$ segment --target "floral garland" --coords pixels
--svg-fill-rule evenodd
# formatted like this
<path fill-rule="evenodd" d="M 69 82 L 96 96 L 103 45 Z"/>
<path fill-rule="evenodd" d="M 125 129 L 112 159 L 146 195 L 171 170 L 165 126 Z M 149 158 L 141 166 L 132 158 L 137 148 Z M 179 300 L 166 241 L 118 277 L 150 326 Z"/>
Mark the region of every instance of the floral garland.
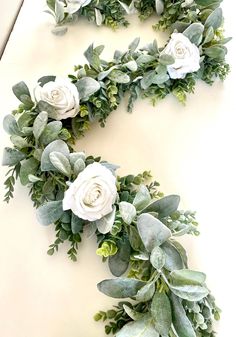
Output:
<path fill-rule="evenodd" d="M 82 152 L 74 152 L 72 147 L 76 138 L 82 135 L 94 120 L 99 120 L 102 126 L 111 112 L 116 109 L 125 93 L 129 93 L 128 111 L 131 111 L 135 100 L 140 97 L 150 97 L 153 103 L 172 92 L 182 103 L 186 101 L 186 93 L 193 92 L 196 80 L 200 78 L 211 85 L 217 77 L 223 80 L 229 71 L 229 67 L 225 62 L 226 48 L 224 44 L 230 39 L 224 39 L 222 33 L 222 13 L 216 0 L 213 8 L 209 1 L 201 1 L 197 3 L 208 3 L 209 7 L 205 14 L 204 24 L 200 22 L 189 23 L 182 30 L 173 32 L 169 41 L 163 48 L 158 48 L 156 41 L 138 50 L 139 38 L 133 41 L 126 52 L 116 51 L 111 62 L 103 61 L 100 56 L 104 46 L 89 46 L 85 53 L 88 64 L 75 67 L 76 74 L 66 79 L 50 76 L 41 77 L 31 96 L 30 90 L 23 81 L 13 86 L 13 92 L 21 102 L 20 106 L 4 119 L 4 129 L 10 134 L 13 147 L 4 148 L 3 165 L 10 166 L 5 183 L 7 190 L 4 201 L 9 202 L 13 195 L 15 181 L 18 177 L 22 185 L 29 185 L 31 198 L 37 210 L 37 219 L 44 225 L 55 224 L 56 240 L 49 248 L 48 254 L 52 256 L 62 242 L 69 241 L 71 245 L 67 255 L 75 262 L 82 231 L 86 230 L 91 235 L 96 235 L 98 244 L 97 254 L 108 262 L 111 273 L 118 278 L 103 281 L 98 284 L 98 289 L 106 295 L 116 298 L 136 300 L 122 302 L 107 312 L 100 312 L 95 315 L 95 320 L 110 320 L 105 328 L 106 334 L 113 333 L 118 337 L 157 337 L 162 336 L 177 337 L 214 337 L 213 321 L 219 319 L 219 310 L 205 282 L 206 274 L 188 269 L 187 255 L 183 247 L 175 238 L 186 234 L 198 235 L 197 223 L 193 212 L 179 210 L 179 197 L 175 195 L 163 196 L 156 181 L 150 181 L 150 172 L 120 177 L 116 175 L 117 166 L 92 156 L 87 156 Z M 83 4 L 91 7 L 93 2 Z M 120 277 L 126 272 L 128 277 Z"/>
<path fill-rule="evenodd" d="M 135 14 L 138 13 L 140 20 L 144 21 L 145 20 L 155 13 L 158 17 L 158 23 L 152 27 L 156 30 L 178 29 L 182 31 L 192 23 L 199 22 L 204 24 L 209 14 L 220 6 L 222 0 L 136 0 L 111 0 L 107 1 L 99 0 L 46 0 L 48 9 L 45 11 L 54 17 L 56 25 L 52 32 L 59 35 L 65 34 L 67 30 L 66 24 L 77 22 L 81 17 L 85 17 L 90 21 L 95 22 L 98 26 L 103 25 L 111 27 L 113 29 L 123 26 L 127 27 L 129 23 L 125 15 Z"/>
<path fill-rule="evenodd" d="M 42 77 L 34 89 L 34 99 L 24 81 L 13 86 L 13 92 L 22 103 L 18 109 L 4 118 L 4 129 L 10 134 L 13 147 L 4 148 L 3 165 L 10 166 L 5 183 L 7 190 L 4 201 L 8 202 L 13 195 L 15 181 L 18 177 L 22 185 L 27 185 L 30 189 L 30 196 L 37 210 L 37 219 L 44 225 L 55 224 L 56 240 L 49 248 L 48 254 L 52 255 L 64 241 L 68 241 L 71 245 L 67 255 L 75 262 L 82 231 L 86 230 L 91 235 L 96 235 L 98 244 L 97 254 L 108 262 L 111 273 L 118 278 L 102 281 L 97 288 L 106 295 L 121 299 L 130 298 L 136 302 L 122 302 L 107 312 L 100 312 L 95 315 L 95 320 L 110 320 L 105 327 L 106 334 L 115 333 L 117 337 L 157 337 L 161 336 L 196 337 L 214 337 L 213 320 L 219 318 L 219 311 L 211 294 L 205 283 L 205 274 L 188 269 L 187 256 L 185 250 L 175 238 L 187 234 L 199 235 L 194 212 L 179 210 L 179 196 L 173 195 L 163 196 L 156 181 L 149 181 L 151 177 L 150 172 L 120 177 L 116 175 L 117 166 L 92 156 L 87 156 L 82 152 L 74 152 L 72 146 L 76 138 L 86 130 L 88 123 L 96 118 L 102 123 L 112 110 L 116 107 L 127 90 L 131 92 L 129 108 L 138 96 L 138 89 L 146 96 L 155 95 L 164 96 L 170 91 L 175 92 L 176 88 L 184 88 L 184 83 L 189 83 L 189 78 L 194 79 L 197 73 L 185 74 L 199 67 L 199 50 L 184 34 L 174 33 L 171 40 L 163 50 L 159 51 L 155 42 L 144 49 L 137 51 L 138 39 L 133 42 L 126 53 L 116 52 L 116 63 L 99 60 L 102 47 L 93 48 L 91 45 L 85 54 L 90 64 L 77 67 L 77 76 L 69 76 L 72 81 L 51 76 Z M 178 60 L 168 53 L 173 52 L 176 36 L 186 50 L 182 52 L 187 58 Z M 166 82 L 161 82 L 159 69 L 164 70 Z M 222 70 L 227 66 L 218 60 Z M 181 69 L 179 61 L 184 61 Z M 121 277 L 124 273 L 128 273 L 126 277 Z"/>

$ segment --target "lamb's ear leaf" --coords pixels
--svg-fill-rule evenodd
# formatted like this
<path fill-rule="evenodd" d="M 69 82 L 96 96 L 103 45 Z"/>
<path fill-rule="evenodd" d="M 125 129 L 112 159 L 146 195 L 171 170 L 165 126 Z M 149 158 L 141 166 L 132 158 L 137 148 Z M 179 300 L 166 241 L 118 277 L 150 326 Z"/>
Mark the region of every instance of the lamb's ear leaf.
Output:
<path fill-rule="evenodd" d="M 53 223 L 59 219 L 63 214 L 62 202 L 61 200 L 59 201 L 51 201 L 41 206 L 37 209 L 36 215 L 39 222 L 40 223 L 43 225 L 49 225 Z"/>
<path fill-rule="evenodd" d="M 124 298 L 133 297 L 137 294 L 138 290 L 144 286 L 145 284 L 146 283 L 135 279 L 127 278 L 117 278 L 115 279 L 108 279 L 101 282 L 97 285 L 99 291 L 100 291 L 106 295 L 115 298 Z"/>

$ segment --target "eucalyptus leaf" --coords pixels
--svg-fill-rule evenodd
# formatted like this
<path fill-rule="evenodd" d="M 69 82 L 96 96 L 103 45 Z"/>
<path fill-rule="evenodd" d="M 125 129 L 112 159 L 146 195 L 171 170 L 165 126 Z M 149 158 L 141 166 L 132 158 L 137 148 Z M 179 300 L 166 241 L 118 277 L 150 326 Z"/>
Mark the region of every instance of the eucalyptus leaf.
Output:
<path fill-rule="evenodd" d="M 156 329 L 161 336 L 168 336 L 171 327 L 172 321 L 172 317 L 171 306 L 170 301 L 167 295 L 163 292 L 156 291 L 151 304 L 151 313 L 154 320 L 154 324 Z"/>
<path fill-rule="evenodd" d="M 21 135 L 21 133 L 17 124 L 16 120 L 14 116 L 10 114 L 9 114 L 5 116 L 3 120 L 3 127 L 6 132 L 10 135 Z"/>
<path fill-rule="evenodd" d="M 21 184 L 24 185 L 28 185 L 26 184 L 30 182 L 29 179 L 29 175 L 34 175 L 36 172 L 39 166 L 39 162 L 34 158 L 32 156 L 31 158 L 24 160 L 21 162 L 20 173 L 19 175 Z"/>
<path fill-rule="evenodd" d="M 119 203 L 119 211 L 122 218 L 125 223 L 129 225 L 132 223 L 136 216 L 136 211 L 135 207 L 131 204 L 127 202 L 123 201 Z"/>
<path fill-rule="evenodd" d="M 171 294 L 171 304 L 172 308 L 173 324 L 176 331 L 179 337 L 196 337 L 196 334 L 192 325 L 190 321 L 187 316 L 180 299 L 176 296 L 173 294 Z"/>
<path fill-rule="evenodd" d="M 51 152 L 58 152 L 62 153 L 65 157 L 69 158 L 69 153 L 70 155 L 69 149 L 67 145 L 64 141 L 60 140 L 56 140 L 54 141 L 48 145 L 47 145 L 42 154 L 41 159 L 41 170 L 44 171 L 54 171 L 56 170 L 54 166 L 51 162 L 49 156 Z"/>
<path fill-rule="evenodd" d="M 156 212 L 159 214 L 159 218 L 163 218 L 170 215 L 175 212 L 178 208 L 180 200 L 180 197 L 177 195 L 170 195 L 168 196 L 167 196 L 155 201 L 142 210 L 142 212 Z"/>
<path fill-rule="evenodd" d="M 84 77 L 81 79 L 75 84 L 78 90 L 80 97 L 81 100 L 87 101 L 91 95 L 92 95 L 97 92 L 100 88 L 100 84 L 97 81 L 90 77 Z"/>
<path fill-rule="evenodd" d="M 101 282 L 97 285 L 99 291 L 100 291 L 106 295 L 115 298 L 123 298 L 134 297 L 137 293 L 140 288 L 145 285 L 145 283 L 141 281 L 135 279 L 127 278 L 117 278 L 115 279 L 108 279 Z"/>
<path fill-rule="evenodd" d="M 103 234 L 106 234 L 110 232 L 114 223 L 115 219 L 116 211 L 116 209 L 114 205 L 113 208 L 112 212 L 100 219 L 95 221 L 95 223 L 99 232 Z"/>
<path fill-rule="evenodd" d="M 144 185 L 140 185 L 138 192 L 137 192 L 133 201 L 133 204 L 137 210 L 141 210 L 147 206 L 150 202 L 151 201 L 151 197 L 149 192 L 146 186 Z"/>
<path fill-rule="evenodd" d="M 155 246 L 151 253 L 150 260 L 150 261 L 153 267 L 158 271 L 160 271 L 163 267 L 165 264 L 165 254 L 163 250 L 158 246 Z"/>
<path fill-rule="evenodd" d="M 154 295 L 156 287 L 155 284 L 155 282 L 149 282 L 140 289 L 137 293 L 135 297 L 136 300 L 142 302 L 146 302 L 150 300 L 151 300 Z"/>
<path fill-rule="evenodd" d="M 109 257 L 109 268 L 111 272 L 114 276 L 119 277 L 125 273 L 128 268 L 130 260 L 131 249 L 129 241 L 125 237 L 123 240 L 119 240 L 117 243 L 118 251 L 115 255 Z"/>
<path fill-rule="evenodd" d="M 116 335 L 116 337 L 159 337 L 159 335 L 155 328 L 151 318 L 148 315 L 143 318 L 126 324 L 122 328 Z"/>
<path fill-rule="evenodd" d="M 155 246 L 159 246 L 167 240 L 171 235 L 171 231 L 160 221 L 153 216 L 147 213 L 144 213 L 139 216 L 137 220 L 137 226 L 139 234 L 142 240 L 144 245 L 148 252 L 151 252 Z"/>
<path fill-rule="evenodd" d="M 22 160 L 26 157 L 26 155 L 18 150 L 7 147 L 3 149 L 2 165 L 5 166 L 14 166 L 16 165 Z"/>
<path fill-rule="evenodd" d="M 38 140 L 45 128 L 47 124 L 48 118 L 48 113 L 44 111 L 43 111 L 38 114 L 38 115 L 35 119 L 33 125 L 33 134 L 36 140 L 37 142 Z"/>
<path fill-rule="evenodd" d="M 63 214 L 62 202 L 61 200 L 59 201 L 51 201 L 41 206 L 37 209 L 36 214 L 38 221 L 43 225 L 48 225 L 53 223 L 59 219 Z"/>

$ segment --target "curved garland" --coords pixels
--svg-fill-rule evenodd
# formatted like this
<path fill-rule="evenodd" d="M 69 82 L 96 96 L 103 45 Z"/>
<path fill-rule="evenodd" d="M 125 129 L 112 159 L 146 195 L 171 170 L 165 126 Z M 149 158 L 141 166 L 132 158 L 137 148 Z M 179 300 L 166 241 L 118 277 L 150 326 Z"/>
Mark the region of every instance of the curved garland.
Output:
<path fill-rule="evenodd" d="M 108 261 L 112 274 L 118 278 L 103 281 L 98 284 L 98 289 L 105 294 L 117 298 L 130 298 L 136 302 L 122 302 L 107 312 L 100 312 L 95 315 L 95 320 L 110 320 L 105 328 L 106 334 L 115 333 L 117 337 L 138 337 L 142 333 L 143 337 L 175 336 L 182 337 L 214 337 L 213 320 L 219 318 L 219 311 L 211 294 L 205 283 L 206 274 L 188 269 L 187 256 L 184 249 L 175 237 L 187 234 L 199 235 L 194 213 L 179 210 L 179 197 L 175 195 L 163 196 L 156 181 L 149 182 L 151 175 L 147 171 L 136 176 L 130 175 L 123 177 L 116 176 L 117 166 L 92 156 L 86 157 L 83 152 L 74 152 L 72 146 L 77 129 L 80 134 L 85 128 L 84 116 L 92 115 L 91 103 L 98 110 L 93 102 L 98 102 L 98 98 L 105 93 L 110 84 L 118 83 L 107 79 L 100 83 L 91 77 L 83 77 L 74 84 L 67 80 L 48 76 L 40 79 L 39 84 L 34 91 L 36 102 L 31 98 L 29 90 L 23 81 L 13 87 L 13 91 L 22 103 L 18 109 L 4 118 L 4 128 L 11 136 L 13 148 L 8 147 L 4 149 L 3 165 L 9 166 L 8 177 L 5 183 L 7 190 L 5 201 L 9 201 L 13 194 L 15 180 L 19 178 L 22 185 L 27 185 L 30 189 L 30 196 L 37 210 L 37 219 L 44 225 L 55 224 L 56 239 L 49 249 L 47 254 L 52 255 L 64 241 L 69 241 L 71 246 L 68 252 L 69 257 L 75 262 L 81 234 L 85 229 L 91 235 L 96 235 L 98 243 L 97 255 Z M 80 69 L 78 73 L 98 74 L 94 67 L 86 66 Z M 124 83 L 119 84 L 119 93 L 115 92 L 115 97 L 120 97 Z M 93 63 L 99 60 L 91 47 Z M 120 277 L 127 272 L 128 277 Z M 128 75 L 119 70 L 122 76 Z"/>
<path fill-rule="evenodd" d="M 14 148 L 5 148 L 3 164 L 9 166 L 11 174 L 5 183 L 9 191 L 6 196 L 6 202 L 12 196 L 14 180 L 19 177 L 22 185 L 29 185 L 31 198 L 37 210 L 37 218 L 42 225 L 55 224 L 56 240 L 47 252 L 51 256 L 62 242 L 69 241 L 71 245 L 67 255 L 74 261 L 84 228 L 90 235 L 96 235 L 98 244 L 97 254 L 101 256 L 104 261 L 108 260 L 110 270 L 117 278 L 103 281 L 98 284 L 98 289 L 106 295 L 116 298 L 130 298 L 136 300 L 131 302 L 122 302 L 107 312 L 101 311 L 94 316 L 95 320 L 110 320 L 105 328 L 106 333 L 116 333 L 117 337 L 137 337 L 144 331 L 142 336 L 147 337 L 169 336 L 190 337 L 202 336 L 207 337 L 215 336 L 212 325 L 214 318 L 219 320 L 219 310 L 205 283 L 206 274 L 188 269 L 187 256 L 183 246 L 175 239 L 179 236 L 190 234 L 199 235 L 194 212 L 178 210 L 180 197 L 176 195 L 163 196 L 156 181 L 149 182 L 151 175 L 147 171 L 136 176 L 130 175 L 123 177 L 116 176 L 116 166 L 91 156 L 87 157 L 83 152 L 74 152 L 63 139 L 68 139 L 69 131 L 63 127 L 61 122 L 50 119 L 47 112 L 34 113 L 30 111 L 26 111 L 16 119 L 12 114 L 6 117 L 4 123 L 5 129 L 10 133 Z M 121 277 L 127 271 L 128 277 Z"/>
<path fill-rule="evenodd" d="M 59 35 L 63 35 L 67 30 L 65 24 L 77 22 L 81 17 L 85 17 L 90 21 L 95 22 L 98 26 L 103 25 L 111 27 L 113 29 L 123 26 L 127 27 L 129 24 L 126 15 L 138 13 L 139 17 L 142 22 L 155 13 L 158 17 L 158 23 L 152 27 L 156 30 L 160 30 L 164 31 L 168 29 L 173 30 L 177 28 L 181 32 L 188 26 L 193 23 L 199 22 L 204 24 L 209 14 L 220 6 L 222 0 L 135 0 L 122 0 L 124 1 L 114 0 L 105 1 L 101 0 L 47 0 L 47 4 L 48 10 L 45 11 L 54 17 L 56 25 L 52 32 Z"/>

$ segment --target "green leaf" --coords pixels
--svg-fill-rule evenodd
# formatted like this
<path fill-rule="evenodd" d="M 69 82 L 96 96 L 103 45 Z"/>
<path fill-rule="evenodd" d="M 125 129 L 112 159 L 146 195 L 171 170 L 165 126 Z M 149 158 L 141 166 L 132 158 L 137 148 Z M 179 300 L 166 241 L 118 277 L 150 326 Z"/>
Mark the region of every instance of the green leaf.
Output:
<path fill-rule="evenodd" d="M 204 284 L 206 279 L 206 275 L 204 273 L 187 269 L 183 269 L 179 270 L 171 271 L 170 278 L 172 285 L 202 285 Z"/>
<path fill-rule="evenodd" d="M 171 290 L 173 293 L 181 298 L 185 299 L 189 301 L 198 301 L 207 296 L 209 292 L 207 288 L 206 288 L 204 284 L 206 275 L 203 273 L 198 272 L 186 269 L 182 269 L 184 270 L 177 270 L 170 273 L 170 278 L 169 276 L 170 281 L 169 286 Z"/>
<path fill-rule="evenodd" d="M 159 62 L 163 65 L 170 65 L 174 63 L 175 63 L 175 59 L 170 55 L 166 54 L 161 54 L 159 58 Z"/>
<path fill-rule="evenodd" d="M 47 112 L 49 117 L 53 119 L 56 119 L 57 117 L 57 112 L 56 108 L 51 105 L 48 103 L 44 101 L 40 100 L 37 104 L 37 107 L 39 111 L 45 111 Z"/>
<path fill-rule="evenodd" d="M 103 293 L 108 296 L 115 298 L 123 298 L 134 297 L 137 293 L 140 288 L 145 285 L 145 283 L 141 281 L 135 279 L 127 278 L 117 278 L 115 279 L 108 279 L 101 282 L 97 285 L 99 291 Z"/>
<path fill-rule="evenodd" d="M 157 57 L 150 55 L 142 54 L 136 59 L 136 63 L 139 65 L 149 63 L 155 60 L 156 58 Z"/>
<path fill-rule="evenodd" d="M 55 14 L 56 22 L 59 23 L 62 21 L 63 21 L 65 13 L 64 12 L 64 5 L 61 1 L 57 0 L 55 2 Z"/>
<path fill-rule="evenodd" d="M 133 199 L 133 204 L 137 210 L 141 210 L 147 206 L 150 202 L 151 201 L 151 197 L 149 192 L 146 186 L 145 185 L 141 185 L 138 191 L 135 196 L 134 201 Z"/>
<path fill-rule="evenodd" d="M 18 150 L 7 147 L 5 149 L 4 147 L 3 154 L 2 165 L 5 166 L 14 166 L 18 164 L 18 163 L 26 157 L 26 155 Z"/>
<path fill-rule="evenodd" d="M 95 221 L 95 223 L 99 232 L 103 234 L 106 234 L 110 232 L 114 223 L 115 219 L 116 209 L 114 205 L 113 208 L 112 212 L 100 219 Z"/>
<path fill-rule="evenodd" d="M 50 160 L 53 166 L 60 172 L 68 177 L 72 176 L 71 175 L 71 166 L 68 158 L 63 154 L 60 152 L 54 151 L 49 154 L 49 156 Z"/>
<path fill-rule="evenodd" d="M 139 320 L 128 323 L 122 327 L 122 328 L 116 335 L 116 337 L 159 337 L 159 335 L 157 331 L 156 331 L 153 323 L 152 320 L 149 315 L 148 315 L 143 318 Z"/>
<path fill-rule="evenodd" d="M 119 211 L 122 218 L 125 223 L 129 225 L 131 224 L 136 216 L 136 211 L 135 207 L 131 204 L 127 202 L 123 201 L 119 203 Z"/>
<path fill-rule="evenodd" d="M 171 231 L 160 221 L 153 216 L 147 213 L 144 213 L 139 216 L 137 220 L 137 226 L 139 234 L 142 240 L 144 245 L 148 252 L 151 252 L 155 246 L 160 245 L 166 241 L 171 235 Z"/>
<path fill-rule="evenodd" d="M 196 334 L 192 325 L 190 321 L 187 316 L 180 299 L 173 294 L 171 294 L 171 304 L 172 308 L 173 324 L 176 331 L 179 337 L 196 337 Z"/>
<path fill-rule="evenodd" d="M 145 313 L 141 313 L 134 310 L 128 306 L 124 304 L 123 307 L 127 315 L 135 321 L 138 320 L 142 319 L 146 315 Z"/>
<path fill-rule="evenodd" d="M 143 213 L 152 212 L 156 212 L 159 214 L 159 218 L 163 218 L 170 215 L 178 209 L 180 198 L 178 195 L 171 195 L 164 197 L 161 199 L 155 201 L 149 205 L 142 211 Z"/>
<path fill-rule="evenodd" d="M 153 84 L 161 85 L 162 84 L 168 81 L 169 79 L 169 75 L 167 74 L 167 70 L 165 73 L 162 72 L 158 74 L 157 72 L 156 76 L 153 79 Z"/>
<path fill-rule="evenodd" d="M 123 240 L 119 240 L 117 243 L 118 251 L 115 255 L 109 257 L 109 268 L 111 272 L 114 276 L 119 277 L 124 274 L 127 269 L 129 265 L 130 259 L 131 249 L 129 241 L 125 237 Z"/>
<path fill-rule="evenodd" d="M 209 43 L 214 37 L 215 34 L 214 31 L 213 27 L 209 27 L 206 31 L 204 41 L 203 45 L 204 44 Z"/>
<path fill-rule="evenodd" d="M 85 77 L 81 79 L 75 84 L 78 90 L 80 97 L 81 100 L 87 101 L 91 95 L 92 95 L 97 92 L 100 88 L 100 84 L 97 81 L 90 77 Z"/>
<path fill-rule="evenodd" d="M 38 221 L 43 225 L 48 225 L 53 223 L 59 219 L 63 214 L 62 201 L 50 201 L 43 205 L 38 208 L 36 214 Z"/>
<path fill-rule="evenodd" d="M 12 135 L 10 138 L 12 143 L 19 149 L 21 149 L 29 146 L 28 142 L 22 137 L 17 135 Z"/>
<path fill-rule="evenodd" d="M 16 120 L 14 116 L 10 114 L 9 114 L 5 116 L 3 120 L 3 127 L 6 132 L 11 135 L 21 135 L 21 133 L 17 124 Z"/>
<path fill-rule="evenodd" d="M 30 182 L 29 179 L 29 175 L 34 175 L 36 172 L 39 166 L 39 162 L 34 158 L 33 157 L 28 159 L 27 159 L 21 162 L 20 173 L 19 175 L 20 179 L 22 185 L 25 185 Z"/>
<path fill-rule="evenodd" d="M 33 134 L 36 140 L 37 142 L 38 140 L 45 128 L 47 124 L 48 118 L 48 113 L 44 111 L 43 111 L 39 113 L 39 114 L 35 119 L 34 123 L 33 124 Z"/>
<path fill-rule="evenodd" d="M 49 76 L 44 76 L 39 79 L 38 82 L 41 87 L 42 87 L 49 82 L 54 82 L 56 78 L 56 76 L 52 75 L 47 75 Z"/>
<path fill-rule="evenodd" d="M 56 170 L 52 163 L 51 162 L 49 157 L 50 153 L 55 151 L 61 153 L 68 158 L 69 158 L 69 153 L 70 155 L 69 149 L 67 145 L 64 141 L 60 140 L 55 140 L 46 147 L 43 152 L 41 158 L 41 170 L 44 171 L 54 171 Z"/>
<path fill-rule="evenodd" d="M 123 65 L 129 69 L 129 70 L 133 72 L 137 71 L 138 66 L 137 65 L 136 61 L 132 60 L 128 62 Z"/>
<path fill-rule="evenodd" d="M 160 271 L 163 267 L 165 263 L 165 254 L 163 250 L 158 246 L 155 246 L 151 253 L 150 260 L 150 261 L 153 267 L 158 271 Z"/>
<path fill-rule="evenodd" d="M 53 121 L 49 123 L 48 123 L 45 128 L 40 137 L 40 142 L 45 145 L 46 145 L 52 142 L 57 139 L 62 128 L 62 122 L 60 121 Z"/>
<path fill-rule="evenodd" d="M 144 248 L 142 241 L 138 233 L 137 229 L 133 226 L 130 226 L 126 229 L 128 230 L 129 239 L 131 247 L 136 251 L 143 250 Z"/>
<path fill-rule="evenodd" d="M 223 17 L 222 9 L 220 8 L 216 8 L 208 17 L 205 23 L 205 26 L 206 28 L 213 27 L 214 30 L 216 30 L 222 25 Z"/>
<path fill-rule="evenodd" d="M 156 329 L 161 336 L 168 336 L 171 327 L 172 321 L 171 305 L 168 297 L 164 292 L 160 293 L 159 291 L 156 291 L 151 304 L 151 313 L 154 320 L 154 324 Z"/>
<path fill-rule="evenodd" d="M 204 30 L 204 26 L 200 23 L 192 23 L 189 27 L 185 29 L 183 33 L 191 42 L 197 46 L 201 43 L 202 39 L 202 37 Z"/>
<path fill-rule="evenodd" d="M 156 72 L 155 71 L 151 71 L 147 73 L 146 73 L 142 79 L 141 81 L 141 85 L 142 89 L 146 90 L 147 89 L 150 87 L 153 82 L 154 79 L 156 75 Z"/>
<path fill-rule="evenodd" d="M 17 123 L 21 131 L 24 127 L 29 127 L 29 126 L 31 123 L 33 119 L 33 116 L 27 112 L 22 113 L 18 119 Z"/>
<path fill-rule="evenodd" d="M 118 83 L 128 83 L 130 82 L 130 78 L 129 75 L 128 75 L 120 70 L 118 70 L 114 69 L 108 76 L 110 80 L 115 82 Z"/>
<path fill-rule="evenodd" d="M 128 48 L 131 54 L 132 53 L 137 49 L 137 48 L 140 42 L 140 38 L 138 37 L 136 38 L 129 44 Z"/>
<path fill-rule="evenodd" d="M 84 220 L 83 220 L 78 217 L 73 213 L 72 212 L 71 219 L 71 229 L 73 234 L 77 234 L 81 232 L 82 232 L 83 227 L 84 223 Z"/>
<path fill-rule="evenodd" d="M 78 158 L 74 165 L 74 166 L 73 170 L 75 175 L 77 175 L 85 169 L 85 163 L 83 159 L 79 158 Z"/>
<path fill-rule="evenodd" d="M 12 91 L 13 89 L 13 92 L 18 99 L 29 108 L 31 108 L 34 104 L 31 99 L 30 93 L 28 88 L 24 81 L 22 81 L 13 86 Z"/>
<path fill-rule="evenodd" d="M 84 162 L 86 159 L 86 157 L 84 152 L 72 152 L 71 154 L 70 152 L 69 159 L 72 166 L 73 167 L 75 163 L 78 159 L 82 159 Z"/>
<path fill-rule="evenodd" d="M 47 0 L 47 4 L 50 9 L 54 11 L 55 9 L 55 0 Z"/>
<path fill-rule="evenodd" d="M 140 289 L 137 293 L 135 297 L 136 300 L 142 302 L 147 302 L 152 299 L 153 296 L 155 292 L 156 286 L 155 287 L 155 282 L 149 282 Z"/>
<path fill-rule="evenodd" d="M 215 59 L 224 60 L 226 53 L 227 53 L 227 49 L 222 45 L 214 45 L 205 49 L 204 50 L 204 54 L 205 54 L 211 58 Z"/>
<path fill-rule="evenodd" d="M 96 48 L 93 47 L 93 45 L 92 43 L 84 53 L 84 55 L 88 61 L 89 63 L 94 69 L 99 70 L 101 63 L 99 56 L 104 48 L 104 46 L 99 46 Z"/>
<path fill-rule="evenodd" d="M 166 256 L 165 261 L 165 265 L 164 265 L 167 270 L 170 271 L 182 269 L 184 268 L 184 266 L 181 255 L 180 254 L 176 248 L 171 244 L 171 242 L 166 241 L 161 247 L 165 253 Z"/>

